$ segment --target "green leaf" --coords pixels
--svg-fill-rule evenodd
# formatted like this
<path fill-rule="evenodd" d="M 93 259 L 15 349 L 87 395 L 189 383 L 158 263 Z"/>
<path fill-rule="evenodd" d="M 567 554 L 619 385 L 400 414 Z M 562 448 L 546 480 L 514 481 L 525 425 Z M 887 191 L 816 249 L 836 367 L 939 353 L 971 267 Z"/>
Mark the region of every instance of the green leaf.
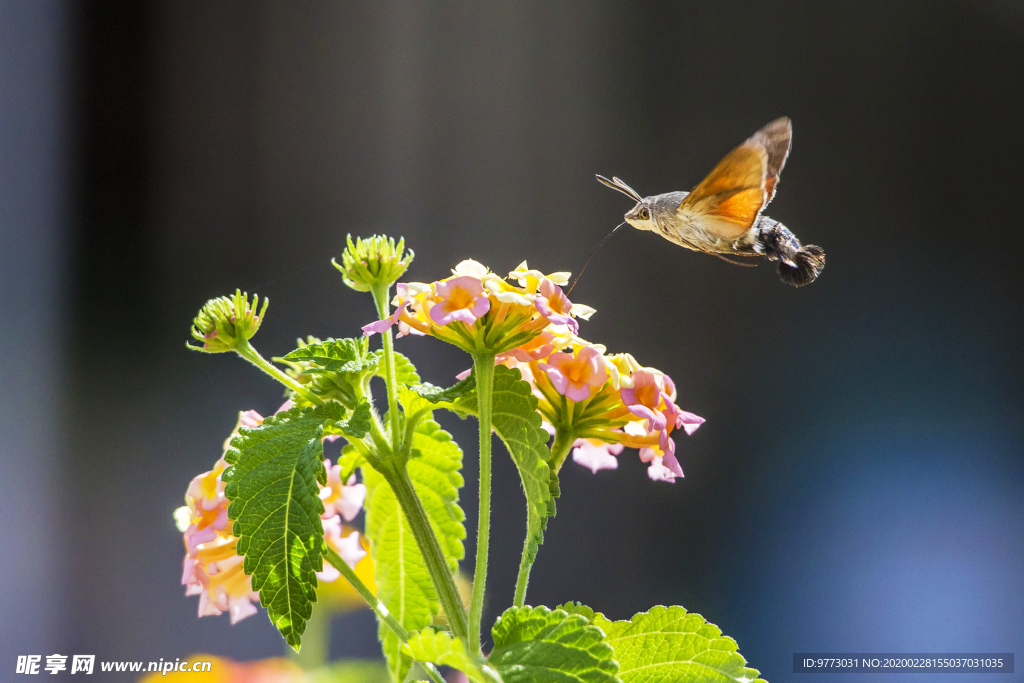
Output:
<path fill-rule="evenodd" d="M 430 627 L 412 635 L 402 650 L 419 662 L 427 662 L 451 667 L 463 672 L 475 683 L 501 683 L 489 666 L 477 661 L 468 651 L 463 642 L 444 631 L 436 631 Z"/>
<path fill-rule="evenodd" d="M 349 438 L 360 439 L 370 431 L 372 424 L 372 409 L 367 399 L 361 399 L 356 405 L 347 419 L 327 424 L 324 430 L 324 435 L 341 435 Z"/>
<path fill-rule="evenodd" d="M 495 646 L 487 660 L 497 669 L 504 683 L 621 683 L 616 674 L 618 667 L 611 648 L 604 640 L 604 634 L 601 629 L 589 623 L 586 617 L 559 609 L 552 611 L 545 607 L 510 608 L 497 620 L 492 631 Z"/>
<path fill-rule="evenodd" d="M 322 398 L 336 400 L 350 408 L 356 407 L 360 395 L 365 394 L 366 384 L 378 368 L 380 358 L 378 353 L 369 351 L 368 342 L 365 338 L 320 341 L 310 336 L 307 342 L 299 342 L 299 347 L 278 360 L 290 366 L 287 373 Z M 309 405 L 302 397 L 292 396 L 298 405 Z"/>
<path fill-rule="evenodd" d="M 431 403 L 453 403 L 459 399 L 467 396 L 473 392 L 476 386 L 475 379 L 472 375 L 450 387 L 444 388 L 427 383 L 410 384 L 408 389 Z"/>
<path fill-rule="evenodd" d="M 601 614 L 596 614 L 592 622 L 606 633 L 606 641 L 614 650 L 614 655 L 620 666 L 619 675 L 624 683 L 676 683 L 680 681 L 699 681 L 703 683 L 717 683 L 759 681 L 759 671 L 746 667 L 746 661 L 737 651 L 737 644 L 733 639 L 722 635 L 720 629 L 697 614 L 689 613 L 682 607 L 656 606 L 649 611 L 635 615 L 630 621 L 610 621 Z"/>
<path fill-rule="evenodd" d="M 366 508 L 366 529 L 376 567 L 377 595 L 396 619 L 409 631 L 418 631 L 428 626 L 440 611 L 439 600 L 412 532 L 391 488 L 380 473 L 365 465 L 362 469 L 367 491 Z M 462 451 L 433 419 L 425 419 L 417 427 L 413 436 L 412 455 L 407 465 L 410 478 L 453 572 L 464 555 L 465 516 L 458 504 L 458 493 L 464 482 L 461 473 Z M 382 623 L 379 634 L 395 680 L 402 680 L 411 666 L 410 658 L 402 653 L 398 638 Z"/>
<path fill-rule="evenodd" d="M 310 371 L 316 372 L 318 368 L 326 372 L 339 373 L 359 373 L 369 369 L 376 370 L 378 363 L 377 354 L 367 352 L 367 343 L 362 339 L 329 339 L 322 342 L 302 346 L 286 355 L 285 360 L 297 362 L 305 361 L 311 364 Z"/>
<path fill-rule="evenodd" d="M 270 618 L 290 645 L 297 650 L 316 595 L 317 580 L 314 572 L 322 570 L 323 532 L 320 516 L 324 511 L 317 482 L 326 483 L 322 443 L 324 424 L 336 425 L 343 422 L 346 410 L 338 403 L 329 403 L 311 408 L 296 407 L 268 418 L 257 428 L 241 428 L 226 452 L 225 459 L 231 466 L 223 475 L 226 497 L 231 501 L 228 512 L 238 538 L 237 553 L 244 556 L 243 570 L 252 577 L 252 589 L 259 591 L 261 603 L 266 607 Z"/>
<path fill-rule="evenodd" d="M 527 536 L 523 562 L 533 563 L 542 542 L 548 519 L 556 514 L 555 501 L 559 494 L 557 476 L 546 463 L 550 453 L 546 445 L 550 436 L 541 428 L 541 417 L 537 410 L 537 400 L 527 382 L 523 381 L 519 370 L 497 365 L 494 372 L 492 422 L 493 428 L 505 445 L 518 469 L 527 501 Z M 477 397 L 474 391 L 456 400 L 452 405 L 455 410 L 477 414 Z"/>
<path fill-rule="evenodd" d="M 396 383 L 408 385 L 416 384 L 420 382 L 420 377 L 413 363 L 407 357 L 400 353 L 394 351 L 394 355 L 396 370 Z M 376 376 L 384 378 L 384 372 L 382 366 L 377 369 Z"/>

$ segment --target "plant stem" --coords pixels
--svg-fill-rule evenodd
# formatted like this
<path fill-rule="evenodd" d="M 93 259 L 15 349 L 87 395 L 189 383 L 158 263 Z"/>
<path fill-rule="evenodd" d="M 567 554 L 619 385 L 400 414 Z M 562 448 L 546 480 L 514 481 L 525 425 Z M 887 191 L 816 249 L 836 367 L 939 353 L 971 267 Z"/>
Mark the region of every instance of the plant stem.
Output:
<path fill-rule="evenodd" d="M 530 536 L 528 535 L 524 542 L 524 546 L 514 596 L 514 606 L 519 607 L 524 606 L 530 573 L 536 558 L 536 553 L 532 558 L 529 556 Z M 575 439 L 575 435 L 567 431 L 558 429 L 551 447 L 551 456 L 548 461 L 552 471 L 557 473 L 558 469 L 567 456 Z"/>
<path fill-rule="evenodd" d="M 261 356 L 258 352 L 247 340 L 242 340 L 236 350 L 239 356 L 245 359 L 288 388 L 315 404 L 323 403 L 320 398 Z"/>
<path fill-rule="evenodd" d="M 465 641 L 468 631 L 465 610 L 451 571 L 424 509 L 416 493 L 404 464 L 400 464 L 397 469 L 384 468 L 381 472 L 392 489 L 400 506 L 408 521 L 448 620 L 452 633 Z"/>
<path fill-rule="evenodd" d="M 551 455 L 548 461 L 550 467 L 553 473 L 557 474 L 568 455 L 577 437 L 574 432 L 561 428 L 556 428 L 555 440 L 552 443 L 550 451 Z"/>
<path fill-rule="evenodd" d="M 387 391 L 388 406 L 392 452 L 397 454 L 401 446 L 402 433 L 400 429 L 400 416 L 398 408 L 396 369 L 394 355 L 392 331 L 388 329 L 382 332 L 384 360 L 385 379 Z M 384 320 L 390 313 L 389 300 L 390 285 L 377 285 L 372 292 L 379 318 Z"/>
<path fill-rule="evenodd" d="M 472 591 L 469 621 L 470 645 L 473 653 L 481 654 L 481 626 L 488 562 L 490 519 L 491 473 L 492 411 L 494 367 L 494 354 L 485 354 L 474 355 L 474 373 L 476 378 L 478 405 L 479 437 L 479 504 L 477 534 L 476 563 Z"/>
<path fill-rule="evenodd" d="M 404 642 L 408 642 L 410 635 L 404 628 L 390 613 L 386 606 L 380 602 L 377 598 L 361 580 L 353 569 L 332 548 L 328 547 L 327 552 L 327 559 L 349 582 L 383 622 Z M 433 664 L 420 662 L 421 664 L 431 678 L 436 683 L 445 683 L 438 670 Z"/>

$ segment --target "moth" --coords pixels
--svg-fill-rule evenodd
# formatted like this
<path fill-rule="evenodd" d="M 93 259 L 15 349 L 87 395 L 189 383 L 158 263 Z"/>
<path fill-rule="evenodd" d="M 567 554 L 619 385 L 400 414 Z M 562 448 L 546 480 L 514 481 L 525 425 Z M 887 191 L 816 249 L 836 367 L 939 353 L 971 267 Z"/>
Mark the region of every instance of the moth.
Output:
<path fill-rule="evenodd" d="M 734 263 L 728 256 L 749 257 L 762 256 L 777 263 L 778 273 L 783 282 L 798 287 L 811 283 L 819 276 L 825 265 L 825 251 L 816 245 L 803 245 L 785 225 L 762 214 L 765 207 L 774 198 L 780 175 L 791 149 L 792 126 L 789 118 L 783 117 L 769 123 L 724 157 L 706 177 L 690 192 L 678 191 L 643 197 L 616 176 L 610 179 L 597 175 L 600 182 L 630 197 L 637 204 L 624 216 L 625 222 L 638 229 L 657 233 L 674 243 L 694 251 L 710 254 Z"/>

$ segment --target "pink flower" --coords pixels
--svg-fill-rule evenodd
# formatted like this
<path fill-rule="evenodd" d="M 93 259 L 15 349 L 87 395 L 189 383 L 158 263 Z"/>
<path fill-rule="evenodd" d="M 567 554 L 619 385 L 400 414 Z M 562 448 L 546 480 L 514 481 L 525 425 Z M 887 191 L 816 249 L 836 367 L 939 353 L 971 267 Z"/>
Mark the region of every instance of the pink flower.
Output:
<path fill-rule="evenodd" d="M 604 442 L 593 439 L 585 439 L 581 438 L 575 442 L 572 456 L 574 462 L 590 469 L 593 473 L 605 469 L 618 469 L 618 460 L 615 456 L 621 453 L 624 448 L 622 444 Z"/>
<path fill-rule="evenodd" d="M 546 277 L 541 280 L 539 288 L 539 293 L 535 300 L 535 305 L 537 309 L 551 324 L 568 326 L 574 333 L 578 333 L 579 326 L 577 321 L 571 317 L 572 304 L 558 285 Z"/>
<path fill-rule="evenodd" d="M 607 371 L 600 352 L 592 346 L 582 346 L 577 348 L 576 355 L 562 352 L 552 353 L 545 363 L 538 363 L 538 368 L 544 371 L 558 393 L 573 401 L 583 401 L 590 398 L 594 390 L 599 389 L 608 379 Z"/>
<path fill-rule="evenodd" d="M 523 363 L 527 363 L 536 360 L 541 360 L 549 356 L 553 352 L 554 348 L 553 344 L 554 336 L 552 332 L 545 330 L 528 342 L 505 353 L 499 355 L 503 358 L 513 358 Z"/>
<path fill-rule="evenodd" d="M 670 396 L 666 391 L 666 378 L 663 374 L 641 369 L 632 374 L 632 387 L 622 387 L 620 394 L 623 402 L 631 413 L 646 420 L 648 431 L 657 431 L 665 429 L 667 422 L 663 409 L 668 409 L 670 413 L 675 407 Z"/>
<path fill-rule="evenodd" d="M 232 524 L 227 515 L 229 502 L 224 495 L 224 486 L 221 476 L 227 465 L 221 457 L 216 463 L 214 469 L 193 479 L 186 496 L 189 525 L 183 533 L 187 553 L 184 562 L 182 582 L 186 587 L 186 595 L 200 595 L 199 616 L 216 615 L 229 611 L 232 624 L 257 612 L 253 601 L 258 602 L 258 593 L 252 590 L 250 577 L 243 572 L 242 565 L 243 560 L 236 552 L 237 538 L 232 535 Z M 243 414 L 242 424 L 247 414 Z"/>
<path fill-rule="evenodd" d="M 407 300 L 401 302 L 392 315 L 384 319 L 362 326 L 362 330 L 365 336 L 372 336 L 373 334 L 382 333 L 397 323 L 400 323 L 399 318 L 408 307 L 410 302 Z M 404 336 L 401 325 L 400 324 L 398 337 Z"/>
<path fill-rule="evenodd" d="M 346 483 L 342 483 L 340 478 L 341 467 L 337 465 L 331 466 L 331 462 L 328 458 L 324 463 L 327 471 L 327 487 L 322 487 L 319 494 L 325 508 L 322 518 L 326 520 L 340 514 L 345 521 L 352 521 L 361 511 L 367 492 L 365 484 L 357 483 L 355 474 L 351 475 Z"/>
<path fill-rule="evenodd" d="M 478 278 L 467 276 L 460 276 L 444 281 L 438 282 L 436 286 L 436 295 L 440 298 L 430 309 L 429 315 L 432 321 L 438 325 L 443 326 L 455 321 L 459 321 L 471 325 L 488 312 L 490 308 L 490 302 L 484 291 L 482 283 Z"/>
<path fill-rule="evenodd" d="M 343 537 L 343 526 L 338 515 L 322 521 L 326 543 L 353 569 L 367 554 L 361 545 L 359 531 L 354 531 Z M 318 578 L 327 582 L 333 582 L 341 576 L 340 571 L 324 559 L 323 571 L 317 573 Z"/>

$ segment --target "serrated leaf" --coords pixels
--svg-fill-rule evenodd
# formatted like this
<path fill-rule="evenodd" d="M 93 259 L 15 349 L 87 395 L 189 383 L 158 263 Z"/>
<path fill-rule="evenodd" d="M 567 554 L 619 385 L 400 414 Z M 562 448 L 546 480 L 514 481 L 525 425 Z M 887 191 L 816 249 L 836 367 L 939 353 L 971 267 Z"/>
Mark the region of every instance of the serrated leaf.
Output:
<path fill-rule="evenodd" d="M 601 629 L 589 623 L 586 617 L 559 609 L 552 611 L 545 607 L 510 608 L 497 620 L 492 631 L 495 646 L 487 660 L 500 674 L 504 683 L 621 683 L 617 675 L 618 665 L 613 657 L 612 649 L 604 640 L 604 634 Z"/>
<path fill-rule="evenodd" d="M 656 606 L 649 611 L 635 615 L 630 621 L 610 621 L 601 614 L 596 614 L 592 622 L 606 633 L 606 642 L 614 649 L 614 655 L 620 666 L 619 675 L 623 683 L 676 683 L 680 681 L 700 681 L 704 683 L 716 683 L 761 681 L 758 670 L 746 667 L 746 660 L 738 653 L 736 641 L 721 634 L 721 630 L 697 614 L 689 613 L 682 607 Z"/>
<path fill-rule="evenodd" d="M 501 683 L 489 667 L 480 663 L 470 654 L 462 641 L 451 636 L 446 632 L 427 628 L 412 635 L 402 650 L 419 662 L 427 662 L 451 667 L 463 672 L 474 683 Z"/>
<path fill-rule="evenodd" d="M 439 601 L 421 553 L 391 488 L 381 474 L 369 467 L 362 467 L 364 482 L 367 486 L 366 513 L 366 530 L 376 566 L 377 595 L 396 619 L 409 631 L 418 631 L 428 626 L 440 611 Z M 418 425 L 413 437 L 412 456 L 407 465 L 410 478 L 453 572 L 464 555 L 465 516 L 458 504 L 458 494 L 463 482 L 461 473 L 462 451 L 434 420 L 425 419 Z M 395 680 L 402 680 L 408 672 L 412 660 L 401 652 L 399 639 L 382 623 L 379 634 Z"/>
<path fill-rule="evenodd" d="M 322 341 L 311 338 L 309 343 L 300 342 L 300 346 L 279 360 L 289 366 L 288 373 L 308 389 L 322 398 L 336 400 L 353 409 L 365 390 L 365 385 L 379 366 L 379 353 L 369 351 L 367 339 L 329 339 Z M 310 405 L 303 396 L 293 394 L 292 398 L 300 405 Z"/>
<path fill-rule="evenodd" d="M 427 383 L 410 384 L 408 389 L 431 403 L 453 403 L 475 391 L 475 379 L 472 375 L 448 388 L 440 387 Z"/>
<path fill-rule="evenodd" d="M 372 425 L 372 409 L 367 399 L 361 399 L 346 419 L 326 424 L 324 431 L 324 435 L 341 435 L 349 438 L 360 439 L 368 433 Z"/>
<path fill-rule="evenodd" d="M 226 452 L 225 459 L 231 466 L 224 475 L 226 497 L 231 501 L 227 515 L 234 521 L 233 532 L 238 537 L 237 553 L 244 556 L 243 570 L 249 575 L 271 620 L 293 648 L 298 649 L 302 633 L 316 599 L 316 571 L 322 570 L 323 530 L 320 516 L 324 511 L 317 482 L 326 483 L 322 443 L 324 425 L 342 422 L 346 411 L 339 403 L 330 403 L 308 408 L 296 407 L 268 418 L 257 428 L 241 428 Z"/>
<path fill-rule="evenodd" d="M 559 494 L 558 479 L 546 462 L 550 454 L 546 445 L 549 437 L 541 427 L 541 417 L 537 410 L 537 400 L 527 382 L 523 381 L 519 370 L 497 365 L 494 371 L 492 421 L 493 428 L 505 445 L 517 467 L 527 501 L 527 534 L 523 563 L 532 563 L 535 559 L 549 518 L 556 514 L 555 501 Z M 452 405 L 455 410 L 477 414 L 477 396 L 474 392 L 457 399 Z"/>
<path fill-rule="evenodd" d="M 305 345 L 287 354 L 284 359 L 288 361 L 299 362 L 304 361 L 316 366 L 312 371 L 319 368 L 325 371 L 337 373 L 357 373 L 377 368 L 378 360 L 376 353 L 368 352 L 366 344 L 362 339 L 329 339 L 322 342 Z"/>

